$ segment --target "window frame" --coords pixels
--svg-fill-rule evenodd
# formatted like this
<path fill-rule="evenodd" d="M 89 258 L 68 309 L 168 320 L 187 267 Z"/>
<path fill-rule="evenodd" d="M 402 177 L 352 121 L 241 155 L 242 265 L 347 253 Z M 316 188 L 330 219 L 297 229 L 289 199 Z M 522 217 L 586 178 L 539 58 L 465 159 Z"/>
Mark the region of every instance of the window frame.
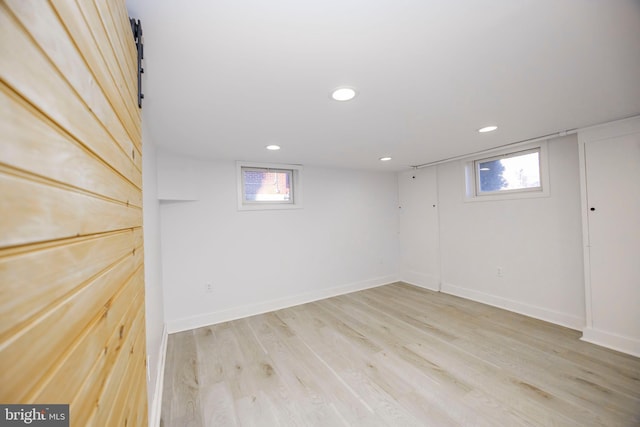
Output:
<path fill-rule="evenodd" d="M 297 209 L 302 208 L 302 172 L 303 168 L 301 165 L 266 163 L 260 163 L 236 161 L 237 177 L 237 206 L 238 210 L 274 210 Z M 244 170 L 251 170 L 265 172 L 282 172 L 291 173 L 290 190 L 290 200 L 286 201 L 262 200 L 264 201 L 251 201 L 245 200 L 245 183 Z"/>
<path fill-rule="evenodd" d="M 475 194 L 479 197 L 483 197 L 491 195 L 519 192 L 538 191 L 542 191 L 542 185 L 540 159 L 541 155 L 539 147 L 532 148 L 493 156 L 474 160 L 473 160 L 475 176 Z M 540 185 L 535 187 L 520 188 L 514 189 L 501 189 L 489 191 L 482 191 L 481 189 L 480 164 L 483 163 L 522 156 L 534 153 L 538 153 L 538 172 L 540 179 Z"/>
<path fill-rule="evenodd" d="M 491 150 L 463 160 L 465 176 L 464 201 L 469 202 L 520 199 L 528 198 L 549 197 L 550 193 L 550 186 L 548 160 L 548 141 L 541 141 L 536 143 L 513 147 Z M 479 164 L 490 161 L 500 159 L 514 157 L 538 151 L 539 155 L 538 160 L 539 164 L 540 182 L 540 187 L 504 190 L 484 191 L 480 191 L 480 177 Z"/>
<path fill-rule="evenodd" d="M 241 172 L 242 200 L 243 204 L 295 204 L 295 184 L 293 178 L 294 172 L 292 169 L 272 168 L 264 168 L 241 166 Z M 246 177 L 245 172 L 284 173 L 289 175 L 289 185 L 290 191 L 288 200 L 246 200 Z"/>

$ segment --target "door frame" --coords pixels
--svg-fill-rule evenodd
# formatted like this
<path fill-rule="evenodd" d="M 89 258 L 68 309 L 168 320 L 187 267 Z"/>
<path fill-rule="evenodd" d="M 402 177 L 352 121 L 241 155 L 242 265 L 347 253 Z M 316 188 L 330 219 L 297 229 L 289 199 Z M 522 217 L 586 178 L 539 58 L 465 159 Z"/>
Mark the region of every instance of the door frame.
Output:
<path fill-rule="evenodd" d="M 633 117 L 600 125 L 584 128 L 578 130 L 578 146 L 580 181 L 583 246 L 583 253 L 586 323 L 583 333 L 582 340 L 612 348 L 629 353 L 628 349 L 630 344 L 625 342 L 625 338 L 615 336 L 596 330 L 593 326 L 590 248 L 589 220 L 588 211 L 589 207 L 587 193 L 586 147 L 589 143 L 633 134 L 640 133 L 640 115 Z"/>

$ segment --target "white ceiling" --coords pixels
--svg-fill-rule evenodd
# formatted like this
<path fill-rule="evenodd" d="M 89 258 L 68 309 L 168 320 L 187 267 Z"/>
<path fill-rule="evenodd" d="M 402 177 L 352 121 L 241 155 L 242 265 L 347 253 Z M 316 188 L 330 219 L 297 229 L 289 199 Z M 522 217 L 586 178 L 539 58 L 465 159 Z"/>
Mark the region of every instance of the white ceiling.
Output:
<path fill-rule="evenodd" d="M 396 170 L 543 135 L 640 114 L 640 0 L 268 0 L 126 0 L 131 15 L 142 20 L 145 46 L 144 116 L 154 142 L 170 151 L 206 158 L 299 163 L 365 169 Z M 342 85 L 356 86 L 360 94 L 353 101 L 340 103 L 330 99 L 329 90 Z M 477 134 L 477 128 L 496 123 L 500 129 L 490 134 Z M 265 151 L 266 144 L 282 145 L 280 152 Z M 378 162 L 379 156 L 393 156 L 391 162 Z"/>

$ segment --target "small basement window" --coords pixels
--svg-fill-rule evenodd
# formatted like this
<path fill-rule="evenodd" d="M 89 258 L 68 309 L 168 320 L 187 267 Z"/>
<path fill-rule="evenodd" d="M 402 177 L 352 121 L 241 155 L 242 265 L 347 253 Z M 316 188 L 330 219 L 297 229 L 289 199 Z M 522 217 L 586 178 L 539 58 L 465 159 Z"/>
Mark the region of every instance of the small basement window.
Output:
<path fill-rule="evenodd" d="M 546 143 L 519 151 L 507 151 L 488 157 L 472 159 L 466 163 L 466 201 L 495 200 L 507 198 L 516 198 L 548 196 L 548 179 L 546 151 Z"/>
<path fill-rule="evenodd" d="M 238 209 L 243 210 L 284 209 L 301 207 L 301 175 L 302 167 L 298 165 L 266 164 L 238 162 Z"/>
<path fill-rule="evenodd" d="M 491 194 L 498 192 L 517 191 L 536 191 L 541 189 L 540 175 L 539 148 L 537 149 L 503 155 L 474 161 L 474 166 L 476 173 L 476 195 Z"/>

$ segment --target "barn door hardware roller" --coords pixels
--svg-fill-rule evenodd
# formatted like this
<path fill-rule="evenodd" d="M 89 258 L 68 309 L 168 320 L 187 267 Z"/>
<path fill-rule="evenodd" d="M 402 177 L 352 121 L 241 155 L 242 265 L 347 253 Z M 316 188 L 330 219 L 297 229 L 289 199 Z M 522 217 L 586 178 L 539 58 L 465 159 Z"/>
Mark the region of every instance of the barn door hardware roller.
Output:
<path fill-rule="evenodd" d="M 137 66 L 138 100 L 138 107 L 141 108 L 142 106 L 142 99 L 144 98 L 144 94 L 142 92 L 142 74 L 144 70 L 142 66 L 142 60 L 144 59 L 143 46 L 143 41 L 142 37 L 143 33 L 141 24 L 140 20 L 136 20 L 130 17 L 130 23 L 134 38 L 137 50 Z"/>

